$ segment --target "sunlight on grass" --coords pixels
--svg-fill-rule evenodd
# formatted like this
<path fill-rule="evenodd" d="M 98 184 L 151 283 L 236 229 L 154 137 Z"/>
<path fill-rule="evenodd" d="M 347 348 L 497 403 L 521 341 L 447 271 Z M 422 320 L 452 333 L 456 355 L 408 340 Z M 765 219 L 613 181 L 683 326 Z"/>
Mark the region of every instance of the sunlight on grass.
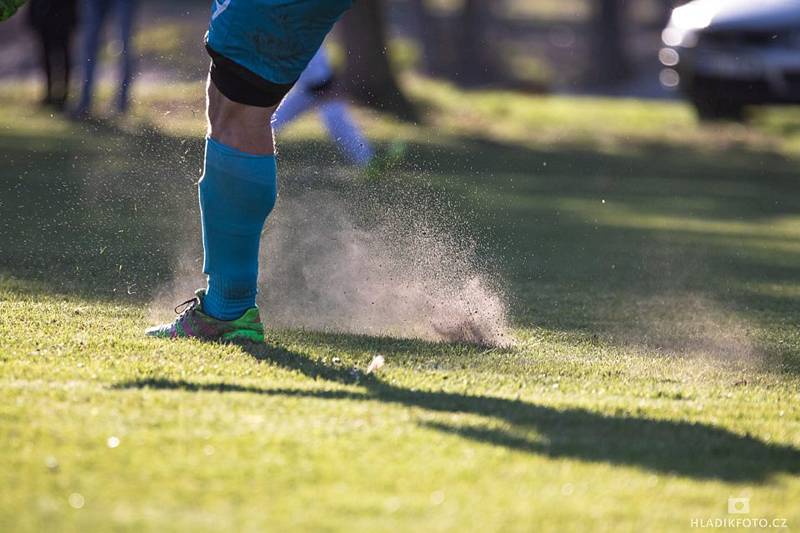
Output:
<path fill-rule="evenodd" d="M 203 84 L 137 85 L 132 116 L 79 124 L 34 109 L 30 86 L 0 86 L 0 239 L 0 442 L 5 458 L 0 471 L 0 530 L 261 531 L 265 530 L 430 531 L 526 531 L 545 522 L 557 531 L 580 530 L 589 522 L 607 530 L 685 531 L 693 518 L 726 517 L 728 496 L 748 496 L 754 514 L 800 523 L 800 307 L 800 208 L 795 155 L 800 116 L 764 111 L 752 126 L 698 126 L 684 104 L 519 95 L 502 92 L 460 92 L 448 85 L 407 77 L 409 92 L 427 116 L 422 124 L 406 124 L 361 108 L 355 113 L 380 151 L 398 140 L 407 144 L 404 160 L 370 183 L 336 161 L 336 151 L 312 114 L 279 135 L 283 202 L 311 188 L 337 194 L 351 185 L 398 201 L 441 199 L 448 217 L 462 222 L 510 295 L 515 347 L 497 348 L 325 331 L 270 328 L 266 346 L 244 346 L 145 339 L 141 332 L 151 319 L 150 305 L 175 278 L 182 262 L 195 263 L 175 251 L 175 239 L 198 241 L 196 184 L 202 160 Z M 365 371 L 377 353 L 387 362 L 375 375 Z"/>

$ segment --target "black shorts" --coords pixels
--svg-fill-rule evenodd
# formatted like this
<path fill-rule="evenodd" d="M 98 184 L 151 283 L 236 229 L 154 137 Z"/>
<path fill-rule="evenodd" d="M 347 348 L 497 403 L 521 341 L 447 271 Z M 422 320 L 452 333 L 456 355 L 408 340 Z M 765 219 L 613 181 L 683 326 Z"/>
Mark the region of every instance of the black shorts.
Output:
<path fill-rule="evenodd" d="M 272 107 L 277 105 L 289 91 L 295 83 L 281 84 L 275 83 L 263 78 L 212 49 L 206 43 L 206 49 L 211 58 L 210 75 L 211 81 L 222 94 L 232 101 L 243 104 L 260 107 Z"/>

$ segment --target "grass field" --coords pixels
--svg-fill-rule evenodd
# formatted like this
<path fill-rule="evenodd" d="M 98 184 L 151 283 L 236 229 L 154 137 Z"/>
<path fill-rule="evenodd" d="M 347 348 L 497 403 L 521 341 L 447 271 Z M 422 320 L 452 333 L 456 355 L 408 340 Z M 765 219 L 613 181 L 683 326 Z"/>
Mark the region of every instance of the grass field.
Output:
<path fill-rule="evenodd" d="M 196 239 L 195 183 L 201 163 L 202 87 L 140 86 L 133 119 L 76 126 L 34 108 L 28 87 L 0 88 L 0 514 L 0 531 L 187 530 L 320 531 L 673 531 L 690 529 L 693 520 L 750 518 L 785 519 L 790 527 L 800 527 L 800 183 L 800 112 L 768 111 L 755 116 L 751 126 L 697 126 L 687 108 L 678 103 L 558 98 L 530 98 L 500 93 L 463 93 L 421 80 L 409 80 L 409 90 L 428 118 L 424 124 L 407 125 L 362 112 L 360 116 L 378 147 L 399 139 L 408 143 L 407 159 L 379 182 L 351 180 L 356 186 L 398 192 L 418 188 L 452 201 L 453 217 L 467 221 L 481 254 L 490 258 L 509 295 L 515 347 L 505 349 L 303 330 L 273 330 L 262 348 L 143 339 L 153 301 L 177 270 L 176 241 Z M 295 125 L 281 140 L 284 200 L 305 187 L 330 187 L 326 175 L 349 176 L 312 118 Z M 750 514 L 728 514 L 729 497 L 749 498 Z M 388 364 L 374 376 L 363 372 L 375 353 L 384 354 Z"/>

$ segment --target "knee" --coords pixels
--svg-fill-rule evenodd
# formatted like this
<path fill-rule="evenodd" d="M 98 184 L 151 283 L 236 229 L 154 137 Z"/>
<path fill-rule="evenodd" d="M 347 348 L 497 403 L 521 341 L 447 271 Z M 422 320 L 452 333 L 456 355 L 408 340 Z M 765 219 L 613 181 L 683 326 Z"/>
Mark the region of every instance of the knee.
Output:
<path fill-rule="evenodd" d="M 233 101 L 225 97 L 209 79 L 207 97 L 208 136 L 225 145 L 246 153 L 267 155 L 274 153 L 273 139 L 270 121 L 276 107 L 264 108 L 245 105 Z"/>

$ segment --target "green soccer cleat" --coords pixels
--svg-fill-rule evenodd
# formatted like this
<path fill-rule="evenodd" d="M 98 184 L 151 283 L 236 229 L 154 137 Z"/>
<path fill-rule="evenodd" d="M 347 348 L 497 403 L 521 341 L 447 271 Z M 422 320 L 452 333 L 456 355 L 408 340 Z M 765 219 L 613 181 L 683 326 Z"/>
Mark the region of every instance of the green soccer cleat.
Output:
<path fill-rule="evenodd" d="M 167 338 L 195 338 L 212 341 L 234 342 L 239 341 L 248 341 L 256 343 L 264 343 L 264 330 L 257 307 L 250 308 L 238 319 L 226 321 L 216 319 L 203 312 L 203 300 L 205 296 L 205 289 L 198 289 L 195 297 L 177 306 L 174 311 L 179 314 L 174 322 L 153 327 L 146 330 L 145 334 L 150 337 Z"/>
<path fill-rule="evenodd" d="M 363 177 L 368 181 L 377 181 L 383 178 L 386 174 L 396 170 L 404 160 L 408 151 L 407 144 L 402 141 L 393 141 L 385 150 L 375 155 L 369 163 L 364 169 Z"/>

